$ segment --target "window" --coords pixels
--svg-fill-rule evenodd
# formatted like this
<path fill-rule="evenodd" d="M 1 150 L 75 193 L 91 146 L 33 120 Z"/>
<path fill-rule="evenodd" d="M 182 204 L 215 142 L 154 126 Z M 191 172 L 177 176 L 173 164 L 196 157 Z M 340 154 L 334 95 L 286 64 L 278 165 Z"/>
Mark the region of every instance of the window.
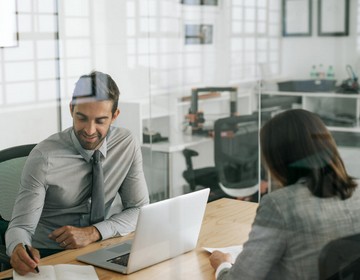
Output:
<path fill-rule="evenodd" d="M 127 66 L 131 70 L 149 69 L 150 73 L 150 84 L 152 90 L 160 90 L 178 86 L 180 81 L 178 74 L 182 63 L 179 57 L 181 50 L 181 46 L 179 41 L 180 27 L 180 7 L 176 0 L 149 0 L 145 1 L 135 0 L 127 0 Z"/>
<path fill-rule="evenodd" d="M 58 51 L 57 37 L 58 33 L 57 18 L 57 8 L 56 1 L 51 1 L 40 0 L 36 1 L 19 2 L 18 9 L 19 42 L 17 47 L 0 49 L 0 59 L 1 63 L 0 76 L 0 107 L 7 107 L 47 102 L 56 100 L 58 89 Z"/>
<path fill-rule="evenodd" d="M 93 67 L 94 62 L 93 55 L 93 43 L 92 38 L 94 38 L 95 29 L 91 21 L 91 16 L 95 16 L 92 12 L 91 0 L 79 0 L 75 1 L 69 0 L 61 0 L 59 2 L 61 14 L 60 21 L 60 34 L 61 78 L 62 76 L 61 93 L 62 99 L 66 101 L 66 115 L 68 115 L 67 108 L 67 100 L 71 99 L 75 83 L 81 75 L 89 73 Z"/>
<path fill-rule="evenodd" d="M 130 69 L 148 68 L 152 93 L 165 91 L 169 89 L 186 88 L 201 85 L 232 83 L 237 83 L 258 77 L 258 65 L 265 65 L 274 74 L 278 74 L 280 70 L 280 0 L 225 0 L 218 6 L 190 5 L 183 5 L 177 0 L 149 0 L 140 2 L 139 0 L 127 0 L 127 64 Z M 212 39 L 205 44 L 186 44 L 185 36 L 186 26 L 211 26 L 212 32 Z M 225 75 L 219 71 L 222 69 L 231 69 Z M 219 51 L 223 46 L 227 50 Z M 216 66 L 221 62 L 221 67 Z"/>
<path fill-rule="evenodd" d="M 281 13 L 279 0 L 232 0 L 230 8 L 231 12 L 230 50 L 231 56 L 230 61 L 231 75 L 230 80 L 234 82 L 240 82 L 244 80 L 252 80 L 259 76 L 259 66 L 264 65 L 270 69 L 273 74 L 278 74 L 280 71 L 280 15 Z"/>

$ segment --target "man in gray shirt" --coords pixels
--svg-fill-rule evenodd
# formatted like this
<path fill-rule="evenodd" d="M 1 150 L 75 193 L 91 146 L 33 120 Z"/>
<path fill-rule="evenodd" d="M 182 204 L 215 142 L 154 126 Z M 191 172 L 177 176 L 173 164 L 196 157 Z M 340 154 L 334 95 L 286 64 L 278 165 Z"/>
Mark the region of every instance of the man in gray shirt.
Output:
<path fill-rule="evenodd" d="M 18 273 L 23 274 L 34 270 L 40 258 L 39 250 L 34 249 L 70 249 L 83 247 L 96 241 L 130 233 L 134 231 L 140 207 L 149 203 L 149 197 L 142 167 L 142 159 L 140 146 L 127 129 L 110 126 L 119 115 L 118 102 L 119 90 L 116 84 L 109 75 L 99 72 L 93 72 L 88 75 L 81 76 L 76 84 L 70 109 L 73 120 L 73 126 L 49 137 L 37 145 L 30 154 L 23 170 L 19 193 L 14 208 L 12 218 L 6 233 L 7 252 L 11 258 L 11 264 Z M 92 176 L 92 156 L 95 150 L 100 150 L 104 177 L 104 189 L 105 217 L 103 221 L 91 224 L 90 219 Z M 34 256 L 33 260 L 26 252 L 22 244 L 27 244 Z"/>

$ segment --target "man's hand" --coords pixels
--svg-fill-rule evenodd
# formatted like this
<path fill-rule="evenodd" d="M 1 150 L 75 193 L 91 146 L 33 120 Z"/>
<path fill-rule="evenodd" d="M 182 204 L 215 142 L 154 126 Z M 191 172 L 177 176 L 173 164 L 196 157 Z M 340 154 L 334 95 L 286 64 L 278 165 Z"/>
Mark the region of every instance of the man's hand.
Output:
<path fill-rule="evenodd" d="M 15 248 L 12 254 L 10 259 L 10 263 L 11 265 L 18 274 L 23 275 L 27 274 L 28 272 L 32 272 L 36 273 L 35 268 L 36 267 L 37 267 L 40 260 L 40 255 L 38 250 L 29 246 L 29 248 L 34 258 L 34 260 L 28 255 L 24 247 L 23 248 L 23 244 L 19 243 Z"/>
<path fill-rule="evenodd" d="M 222 252 L 215 250 L 211 255 L 209 259 L 212 267 L 216 270 L 221 263 L 226 262 L 232 263 L 232 259 L 230 254 L 226 253 L 222 253 Z"/>
<path fill-rule="evenodd" d="M 49 238 L 55 241 L 62 247 L 65 249 L 71 249 L 80 248 L 97 241 L 101 239 L 101 236 L 98 230 L 94 226 L 82 227 L 66 226 L 61 227 L 55 230 L 49 234 Z"/>

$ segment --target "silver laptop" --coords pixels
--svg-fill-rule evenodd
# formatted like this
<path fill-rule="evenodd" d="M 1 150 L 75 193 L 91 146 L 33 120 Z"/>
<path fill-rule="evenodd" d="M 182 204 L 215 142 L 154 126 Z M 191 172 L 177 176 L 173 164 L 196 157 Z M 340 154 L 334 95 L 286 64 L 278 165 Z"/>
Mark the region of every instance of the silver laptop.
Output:
<path fill-rule="evenodd" d="M 129 274 L 142 269 L 192 250 L 196 247 L 209 194 L 209 189 L 202 190 L 179 196 L 144 206 L 140 210 L 137 224 L 134 239 L 89 253 L 84 255 L 78 256 L 77 260 L 97 266 L 125 274 Z"/>

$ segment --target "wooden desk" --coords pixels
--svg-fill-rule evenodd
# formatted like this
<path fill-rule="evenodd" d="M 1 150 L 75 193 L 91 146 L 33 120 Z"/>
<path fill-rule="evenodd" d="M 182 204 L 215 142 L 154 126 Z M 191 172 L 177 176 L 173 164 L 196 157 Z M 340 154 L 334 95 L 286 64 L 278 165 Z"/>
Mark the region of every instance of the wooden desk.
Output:
<path fill-rule="evenodd" d="M 201 230 L 198 244 L 196 249 L 188 253 L 139 271 L 129 275 L 124 275 L 111 271 L 100 268 L 96 268 L 100 280 L 130 279 L 159 279 L 163 280 L 190 279 L 214 279 L 214 270 L 210 265 L 208 260 L 209 254 L 202 249 L 202 247 L 222 247 L 241 244 L 247 240 L 251 225 L 254 219 L 257 207 L 256 203 L 247 202 L 229 199 L 221 199 L 207 204 L 205 216 Z M 128 236 L 110 239 L 97 243 L 91 244 L 86 247 L 81 249 L 69 250 L 47 257 L 41 260 L 41 265 L 64 263 L 83 264 L 75 260 L 77 256 L 94 250 L 103 247 L 131 238 L 132 234 Z M 11 276 L 13 270 L 9 270 L 4 272 L 0 273 L 0 279 Z"/>

